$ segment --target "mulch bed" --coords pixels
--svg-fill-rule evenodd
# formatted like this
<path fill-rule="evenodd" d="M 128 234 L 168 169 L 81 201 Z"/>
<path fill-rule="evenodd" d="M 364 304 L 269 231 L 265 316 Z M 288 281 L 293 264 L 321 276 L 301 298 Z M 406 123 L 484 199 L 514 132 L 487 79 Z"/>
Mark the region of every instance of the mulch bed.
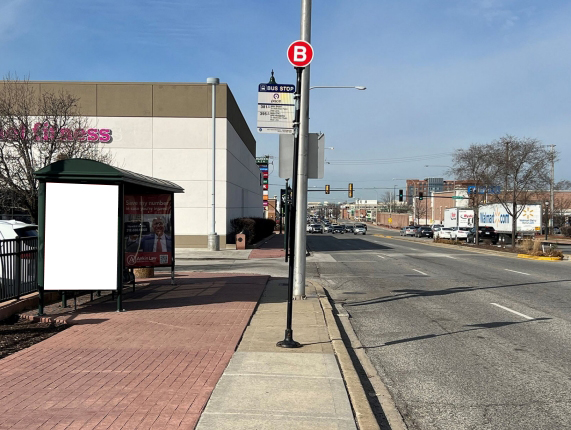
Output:
<path fill-rule="evenodd" d="M 59 323 L 51 323 L 30 321 L 19 317 L 17 314 L 5 320 L 0 321 L 0 359 L 1 359 L 44 340 L 64 330 L 70 325 Z"/>

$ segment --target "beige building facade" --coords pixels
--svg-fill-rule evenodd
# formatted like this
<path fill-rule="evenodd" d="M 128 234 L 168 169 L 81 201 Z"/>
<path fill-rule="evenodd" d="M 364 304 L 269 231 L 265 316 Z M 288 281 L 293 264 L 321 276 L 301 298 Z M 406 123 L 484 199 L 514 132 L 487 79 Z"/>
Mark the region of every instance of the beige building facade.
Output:
<path fill-rule="evenodd" d="M 212 163 L 212 87 L 205 83 L 108 83 L 86 82 L 33 82 L 39 92 L 64 90 L 80 98 L 80 113 L 89 120 L 94 140 L 85 144 L 96 144 L 113 155 L 115 166 L 145 175 L 174 182 L 184 188 L 185 192 L 175 197 L 175 235 L 177 248 L 206 247 L 211 223 Z M 231 219 L 246 216 L 262 217 L 262 188 L 260 170 L 255 161 L 256 142 L 227 84 L 219 84 L 216 91 L 216 231 L 220 238 L 221 249 L 227 245 Z"/>

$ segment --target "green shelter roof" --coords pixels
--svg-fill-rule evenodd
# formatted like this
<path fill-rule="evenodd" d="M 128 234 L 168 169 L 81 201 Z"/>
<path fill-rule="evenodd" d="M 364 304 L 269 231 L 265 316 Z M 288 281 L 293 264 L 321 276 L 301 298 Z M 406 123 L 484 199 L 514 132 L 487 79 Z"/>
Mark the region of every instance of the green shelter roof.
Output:
<path fill-rule="evenodd" d="M 77 159 L 67 159 L 55 162 L 35 172 L 36 178 L 41 181 L 47 181 L 54 180 L 68 182 L 95 183 L 104 184 L 121 182 L 151 188 L 162 191 L 177 193 L 181 193 L 185 190 L 178 185 L 172 182 L 147 176 L 141 174 L 118 168 L 93 160 L 75 158 Z"/>

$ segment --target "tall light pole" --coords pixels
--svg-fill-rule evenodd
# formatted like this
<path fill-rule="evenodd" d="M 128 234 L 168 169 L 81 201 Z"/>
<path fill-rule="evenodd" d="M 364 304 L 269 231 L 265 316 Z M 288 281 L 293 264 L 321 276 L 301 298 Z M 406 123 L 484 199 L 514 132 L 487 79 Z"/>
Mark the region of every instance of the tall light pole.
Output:
<path fill-rule="evenodd" d="M 299 300 L 305 298 L 306 258 L 306 232 L 307 204 L 308 166 L 307 162 L 309 149 L 309 110 L 310 64 L 304 68 L 301 80 L 301 92 L 299 126 L 299 136 L 296 187 L 296 208 L 297 212 L 295 222 L 294 258 L 293 275 L 293 289 L 292 294 L 294 299 Z M 311 43 L 311 20 L 312 0 L 301 0 L 301 15 L 300 40 Z"/>
<path fill-rule="evenodd" d="M 213 77 L 208 77 L 206 83 L 212 86 L 212 163 L 211 167 L 212 171 L 211 190 L 212 190 L 211 197 L 211 230 L 208 236 L 208 250 L 213 251 L 220 251 L 220 246 L 219 237 L 216 232 L 215 215 L 215 196 L 216 164 L 216 87 L 219 83 L 219 78 Z"/>

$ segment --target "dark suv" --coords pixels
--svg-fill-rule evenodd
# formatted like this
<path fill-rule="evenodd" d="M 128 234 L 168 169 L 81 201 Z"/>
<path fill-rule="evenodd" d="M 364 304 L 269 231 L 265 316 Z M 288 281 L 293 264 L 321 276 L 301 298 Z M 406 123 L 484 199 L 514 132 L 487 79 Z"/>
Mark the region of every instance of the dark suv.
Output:
<path fill-rule="evenodd" d="M 425 237 L 432 238 L 433 236 L 433 231 L 431 227 L 427 226 L 420 226 L 422 227 L 418 227 L 415 233 L 415 237 L 422 238 L 420 237 Z"/>
<path fill-rule="evenodd" d="M 484 226 L 480 226 L 478 229 L 478 236 L 480 242 L 484 240 L 490 240 L 493 245 L 497 244 L 498 240 L 498 234 L 493 227 Z M 466 241 L 469 242 L 476 243 L 476 229 L 474 226 L 468 233 Z"/>

